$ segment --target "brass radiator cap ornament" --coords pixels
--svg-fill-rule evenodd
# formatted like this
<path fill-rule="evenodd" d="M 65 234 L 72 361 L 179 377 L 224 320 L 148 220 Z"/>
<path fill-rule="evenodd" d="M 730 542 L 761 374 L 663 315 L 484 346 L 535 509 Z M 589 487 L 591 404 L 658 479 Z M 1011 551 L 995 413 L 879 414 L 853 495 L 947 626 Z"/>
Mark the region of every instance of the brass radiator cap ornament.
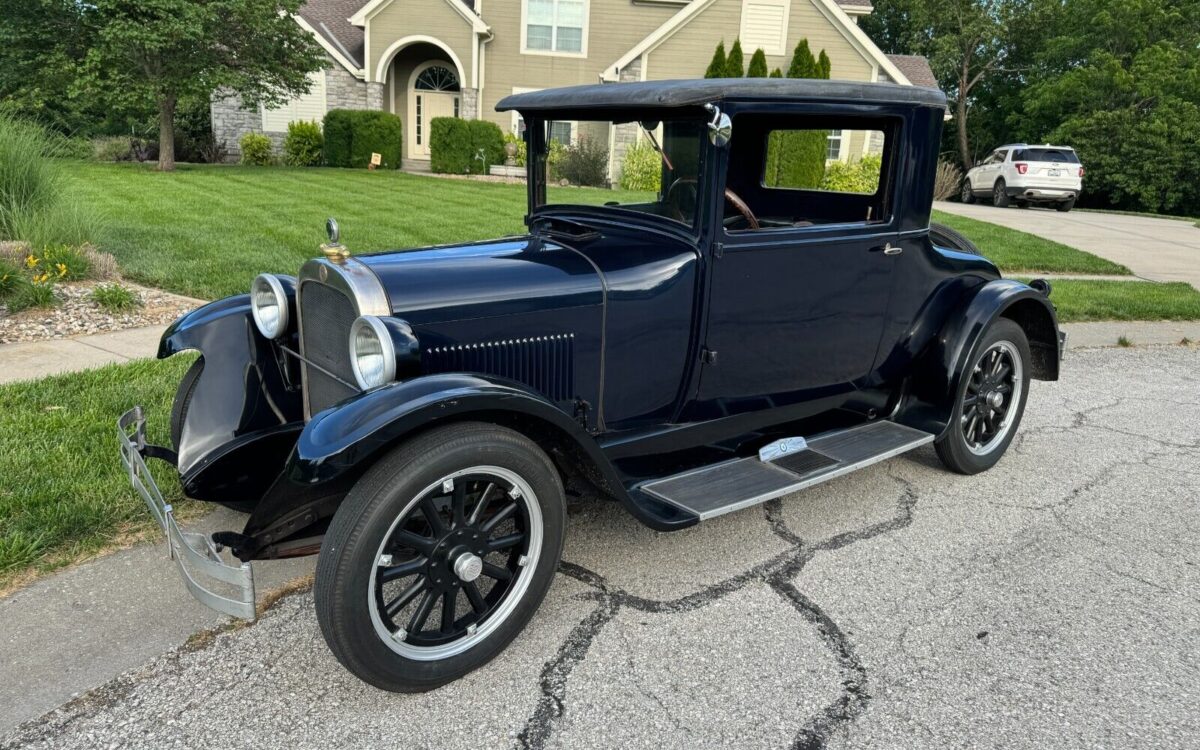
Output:
<path fill-rule="evenodd" d="M 329 240 L 327 243 L 321 245 L 320 248 L 325 257 L 332 262 L 340 264 L 350 257 L 350 251 L 339 242 L 340 232 L 337 220 L 331 217 L 326 221 L 326 230 Z"/>

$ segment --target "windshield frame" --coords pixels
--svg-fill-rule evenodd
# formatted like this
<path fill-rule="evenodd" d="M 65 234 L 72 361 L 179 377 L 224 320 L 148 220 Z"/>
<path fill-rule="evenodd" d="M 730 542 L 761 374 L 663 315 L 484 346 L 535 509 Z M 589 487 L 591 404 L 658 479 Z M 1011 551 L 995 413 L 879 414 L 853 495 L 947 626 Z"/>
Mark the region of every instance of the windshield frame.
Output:
<path fill-rule="evenodd" d="M 527 207 L 525 222 L 529 226 L 538 217 L 560 215 L 593 215 L 600 219 L 633 221 L 694 236 L 700 233 L 707 218 L 707 198 L 713 163 L 711 148 L 703 128 L 708 119 L 701 109 L 694 113 L 689 110 L 672 109 L 646 112 L 643 118 L 631 118 L 625 113 L 610 117 L 593 111 L 581 112 L 562 111 L 521 114 L 526 125 L 523 137 L 526 145 Z M 565 120 L 607 122 L 612 126 L 629 123 L 641 128 L 641 121 L 695 121 L 700 129 L 696 183 L 696 205 L 691 222 L 684 221 L 619 205 L 612 206 L 581 203 L 548 202 L 549 177 L 547 169 L 538 167 L 539 155 L 547 154 L 548 142 L 546 123 Z"/>

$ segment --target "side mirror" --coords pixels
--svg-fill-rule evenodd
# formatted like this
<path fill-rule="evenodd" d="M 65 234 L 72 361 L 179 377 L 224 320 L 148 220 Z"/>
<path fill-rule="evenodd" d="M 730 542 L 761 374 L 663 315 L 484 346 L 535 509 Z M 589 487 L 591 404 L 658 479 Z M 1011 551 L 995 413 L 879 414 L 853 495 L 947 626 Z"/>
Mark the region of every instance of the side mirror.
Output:
<path fill-rule="evenodd" d="M 731 139 L 732 126 L 730 117 L 714 105 L 710 103 L 705 105 L 705 109 L 712 114 L 712 118 L 708 125 L 709 138 L 711 143 L 720 148 L 726 147 Z"/>

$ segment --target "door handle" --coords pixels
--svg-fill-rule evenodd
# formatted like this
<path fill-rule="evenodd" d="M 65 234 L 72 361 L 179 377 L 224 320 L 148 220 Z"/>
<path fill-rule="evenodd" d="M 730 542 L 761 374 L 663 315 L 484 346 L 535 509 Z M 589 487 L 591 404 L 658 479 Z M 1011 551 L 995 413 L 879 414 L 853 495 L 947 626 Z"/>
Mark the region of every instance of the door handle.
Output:
<path fill-rule="evenodd" d="M 881 251 L 884 255 L 891 256 L 899 255 L 903 252 L 903 248 L 891 245 L 890 241 L 884 245 L 872 249 L 874 251 Z"/>

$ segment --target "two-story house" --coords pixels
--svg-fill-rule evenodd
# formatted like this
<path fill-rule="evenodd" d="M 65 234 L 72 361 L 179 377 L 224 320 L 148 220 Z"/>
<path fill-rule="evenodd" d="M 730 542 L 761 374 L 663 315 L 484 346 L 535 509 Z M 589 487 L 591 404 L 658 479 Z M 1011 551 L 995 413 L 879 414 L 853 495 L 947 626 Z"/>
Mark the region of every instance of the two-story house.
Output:
<path fill-rule="evenodd" d="M 833 79 L 937 86 L 925 58 L 885 55 L 857 25 L 857 19 L 873 10 L 868 0 L 308 0 L 294 20 L 313 34 L 329 56 L 326 68 L 313 75 L 309 93 L 278 109 L 245 110 L 236 97 L 217 97 L 212 104 L 214 134 L 237 158 L 237 140 L 246 132 L 263 132 L 279 142 L 291 120 L 320 120 L 329 108 L 379 108 L 399 115 L 405 124 L 404 155 L 410 161 L 429 159 L 428 122 L 437 116 L 490 119 L 507 131 L 517 132 L 516 113 L 496 113 L 495 104 L 510 93 L 586 83 L 702 77 L 717 43 L 740 39 L 747 62 L 755 49 L 763 48 L 770 68 L 787 68 L 793 48 L 801 38 L 807 38 L 814 54 L 824 49 L 831 59 Z M 565 122 L 555 137 L 566 142 L 576 136 Z M 834 141 L 831 149 L 851 149 Z"/>

